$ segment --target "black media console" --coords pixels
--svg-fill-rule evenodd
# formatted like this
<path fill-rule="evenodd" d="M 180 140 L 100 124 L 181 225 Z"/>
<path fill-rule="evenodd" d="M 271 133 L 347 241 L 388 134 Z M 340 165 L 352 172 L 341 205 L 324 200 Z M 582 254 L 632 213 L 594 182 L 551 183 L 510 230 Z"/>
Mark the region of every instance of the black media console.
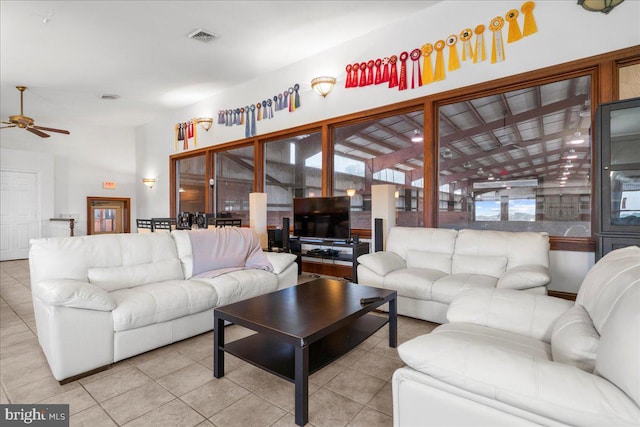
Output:
<path fill-rule="evenodd" d="M 297 257 L 296 261 L 298 265 L 298 274 L 302 273 L 302 257 L 317 258 L 322 260 L 341 261 L 347 262 L 352 264 L 352 277 L 348 279 L 354 283 L 357 283 L 357 258 L 361 255 L 369 253 L 369 243 L 350 240 L 328 240 L 308 238 L 291 238 L 289 241 L 289 247 L 292 253 Z"/>

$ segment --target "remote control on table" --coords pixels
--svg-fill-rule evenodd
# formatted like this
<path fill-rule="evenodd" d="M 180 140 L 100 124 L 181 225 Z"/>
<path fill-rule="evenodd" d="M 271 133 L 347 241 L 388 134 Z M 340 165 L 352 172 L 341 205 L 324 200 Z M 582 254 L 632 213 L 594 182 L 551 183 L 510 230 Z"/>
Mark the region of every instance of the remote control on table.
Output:
<path fill-rule="evenodd" d="M 366 298 L 362 298 L 360 299 L 360 303 L 361 305 L 365 305 L 371 303 L 383 300 L 385 298 L 379 297 L 370 297 Z"/>

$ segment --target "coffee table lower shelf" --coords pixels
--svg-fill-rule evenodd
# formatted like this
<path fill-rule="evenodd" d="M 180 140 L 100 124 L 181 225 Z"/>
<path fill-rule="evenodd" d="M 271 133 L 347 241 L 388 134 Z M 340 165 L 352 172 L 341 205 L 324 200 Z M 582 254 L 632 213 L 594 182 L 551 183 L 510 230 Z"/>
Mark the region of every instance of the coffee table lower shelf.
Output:
<path fill-rule="evenodd" d="M 295 383 L 295 349 L 293 345 L 281 341 L 273 337 L 260 333 L 256 333 L 245 338 L 224 344 L 224 351 L 284 379 Z M 389 318 L 368 314 L 357 319 L 347 326 L 337 330 L 311 344 L 309 348 L 309 376 L 343 355 L 360 344 L 388 322 Z"/>

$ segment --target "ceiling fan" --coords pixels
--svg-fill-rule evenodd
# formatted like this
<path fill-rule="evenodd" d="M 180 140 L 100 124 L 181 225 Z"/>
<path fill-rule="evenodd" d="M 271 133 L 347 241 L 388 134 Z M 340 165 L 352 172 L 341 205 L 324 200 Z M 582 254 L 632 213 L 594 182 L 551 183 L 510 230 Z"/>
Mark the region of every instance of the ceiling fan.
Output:
<path fill-rule="evenodd" d="M 61 133 L 64 134 L 70 134 L 70 131 L 45 127 L 43 127 L 34 125 L 34 119 L 28 117 L 23 114 L 23 96 L 24 92 L 27 88 L 24 86 L 18 86 L 16 87 L 20 92 L 20 114 L 11 116 L 9 118 L 9 122 L 2 121 L 2 124 L 9 125 L 0 127 L 0 129 L 16 127 L 24 129 L 41 137 L 44 138 L 50 137 L 50 135 L 42 131 Z"/>

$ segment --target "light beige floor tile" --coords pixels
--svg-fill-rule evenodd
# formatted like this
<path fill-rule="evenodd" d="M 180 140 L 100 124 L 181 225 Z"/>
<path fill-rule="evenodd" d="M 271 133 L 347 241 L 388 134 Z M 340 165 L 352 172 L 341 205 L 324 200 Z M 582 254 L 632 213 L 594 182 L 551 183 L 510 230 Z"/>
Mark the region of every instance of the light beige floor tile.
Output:
<path fill-rule="evenodd" d="M 348 368 L 335 377 L 324 386 L 326 388 L 362 404 L 367 404 L 382 388 L 386 382 L 380 379 L 353 369 Z"/>
<path fill-rule="evenodd" d="M 79 379 L 78 382 L 84 385 L 115 374 L 122 372 L 122 371 L 131 369 L 132 367 L 128 360 L 124 360 L 114 364 L 103 370 L 90 375 Z"/>
<path fill-rule="evenodd" d="M 157 380 L 157 382 L 178 397 L 210 381 L 214 378 L 212 369 L 209 369 L 195 362 L 193 364 L 162 377 Z"/>
<path fill-rule="evenodd" d="M 208 420 L 206 420 L 196 426 L 197 427 L 215 427 L 213 423 Z"/>
<path fill-rule="evenodd" d="M 97 405 L 71 416 L 70 419 L 70 427 L 115 427 L 117 425 L 105 411 L 99 406 Z"/>
<path fill-rule="evenodd" d="M 331 363 L 318 371 L 309 376 L 309 382 L 322 386 L 328 382 L 341 372 L 345 370 L 347 367 L 339 363 Z"/>
<path fill-rule="evenodd" d="M 106 401 L 100 404 L 108 414 L 115 420 L 117 424 L 122 425 L 150 411 L 154 410 L 167 403 L 175 399 L 175 397 L 161 386 L 155 383 L 149 383 L 138 388 L 126 392 Z"/>
<path fill-rule="evenodd" d="M 206 419 L 179 399 L 176 399 L 168 403 L 125 424 L 126 427 L 156 427 L 161 426 L 184 427 L 194 427 Z"/>
<path fill-rule="evenodd" d="M 98 404 L 85 389 L 81 387 L 78 387 L 74 389 L 51 397 L 37 403 L 40 404 L 69 404 L 69 411 L 70 415 L 78 413 Z"/>
<path fill-rule="evenodd" d="M 247 363 L 240 359 L 230 354 L 226 353 L 224 356 L 224 371 L 225 375 L 236 369 L 245 365 Z M 214 359 L 213 355 L 199 361 L 198 363 L 210 369 L 213 369 L 214 363 Z"/>
<path fill-rule="evenodd" d="M 295 422 L 295 417 L 294 413 L 287 413 L 275 423 L 270 426 L 273 427 L 297 427 L 297 424 Z M 314 427 L 313 423 L 308 423 L 304 426 L 307 427 Z"/>
<path fill-rule="evenodd" d="M 364 406 L 339 394 L 323 388 L 319 390 L 310 397 L 309 402 L 309 421 L 314 425 L 320 427 L 334 427 L 345 426 Z"/>
<path fill-rule="evenodd" d="M 10 402 L 7 396 L 2 387 L 0 387 L 0 404 L 9 404 Z"/>
<path fill-rule="evenodd" d="M 381 356 L 396 360 L 401 363 L 402 361 L 398 353 L 397 348 L 389 347 L 388 340 L 384 340 L 370 350 L 371 353 L 377 354 Z"/>
<path fill-rule="evenodd" d="M 286 412 L 280 408 L 253 394 L 249 394 L 237 402 L 228 407 L 209 419 L 217 426 L 222 427 L 264 427 L 269 426 L 284 416 Z"/>
<path fill-rule="evenodd" d="M 350 427 L 393 427 L 393 418 L 389 416 L 374 410 L 367 407 L 364 407 L 348 425 Z"/>
<path fill-rule="evenodd" d="M 357 364 L 352 367 L 359 371 L 376 377 L 386 381 L 390 380 L 394 371 L 405 365 L 402 362 L 384 357 L 380 357 L 379 355 L 370 352 L 359 359 Z"/>
<path fill-rule="evenodd" d="M 216 414 L 247 395 L 249 391 L 226 378 L 214 379 L 195 389 L 181 396 L 181 399 L 194 409 L 208 418 Z"/>
<path fill-rule="evenodd" d="M 209 332 L 171 345 L 174 349 L 190 359 L 194 361 L 199 361 L 211 356 L 213 356 L 213 332 Z"/>
<path fill-rule="evenodd" d="M 385 414 L 389 416 L 393 416 L 392 386 L 391 380 L 383 386 L 383 387 L 369 402 L 367 406 Z"/>
<path fill-rule="evenodd" d="M 175 350 L 170 352 L 161 354 L 157 357 L 153 358 L 149 358 L 140 363 L 132 363 L 138 368 L 152 378 L 155 379 L 162 377 L 194 363 L 193 361 Z"/>
<path fill-rule="evenodd" d="M 130 365 L 123 369 L 119 370 L 111 375 L 105 376 L 90 382 L 85 382 L 83 387 L 99 402 L 103 402 L 114 397 L 131 390 L 136 389 L 141 386 L 150 382 L 151 380 L 148 376 L 138 369 Z"/>
<path fill-rule="evenodd" d="M 335 363 L 341 364 L 348 367 L 356 363 L 358 359 L 368 352 L 364 350 L 359 348 L 354 348 L 344 355 L 338 359 L 337 359 Z"/>

